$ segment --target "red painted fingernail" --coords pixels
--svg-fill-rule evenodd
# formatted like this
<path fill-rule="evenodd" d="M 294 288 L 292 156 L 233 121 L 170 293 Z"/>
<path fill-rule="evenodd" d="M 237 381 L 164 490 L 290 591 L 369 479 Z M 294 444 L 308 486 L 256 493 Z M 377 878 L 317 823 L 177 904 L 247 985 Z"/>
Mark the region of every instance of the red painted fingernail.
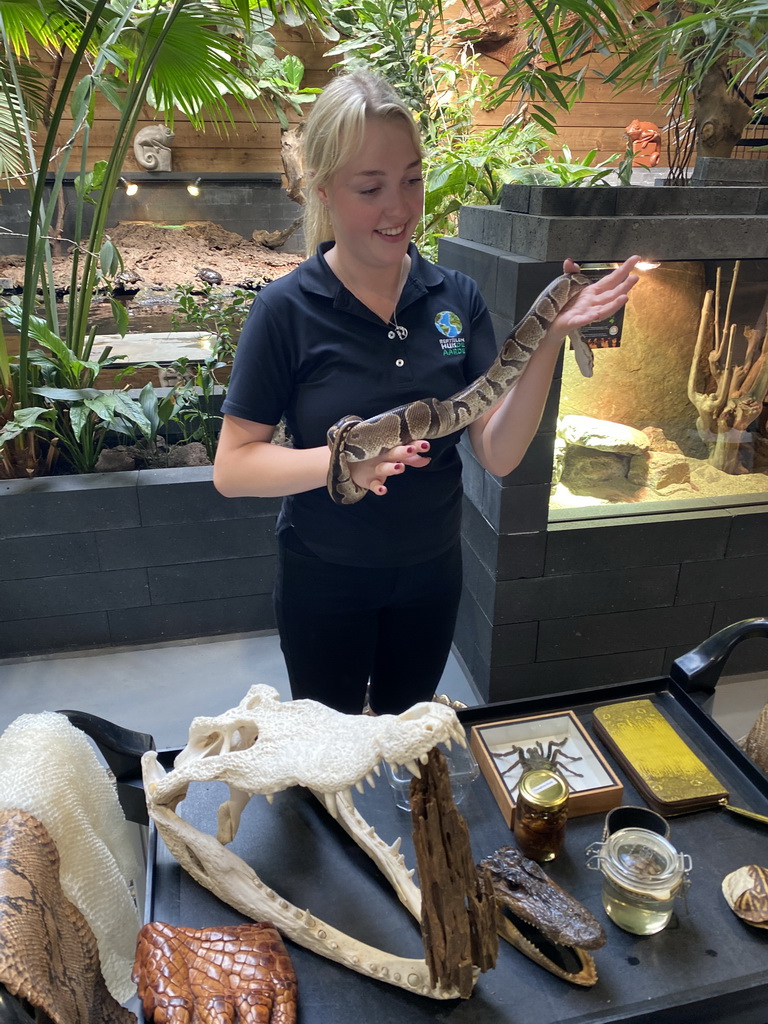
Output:
<path fill-rule="evenodd" d="M 406 450 L 408 454 L 414 454 L 416 449 L 412 446 L 408 446 Z"/>
<path fill-rule="evenodd" d="M 381 486 L 377 489 L 377 493 L 381 494 L 385 493 L 385 488 L 382 486 Z"/>
<path fill-rule="evenodd" d="M 403 465 L 404 464 L 398 463 L 394 465 L 394 470 L 399 471 L 403 469 Z"/>
<path fill-rule="evenodd" d="M 429 447 L 429 443 L 425 442 L 421 442 L 420 447 L 423 450 L 427 450 Z"/>

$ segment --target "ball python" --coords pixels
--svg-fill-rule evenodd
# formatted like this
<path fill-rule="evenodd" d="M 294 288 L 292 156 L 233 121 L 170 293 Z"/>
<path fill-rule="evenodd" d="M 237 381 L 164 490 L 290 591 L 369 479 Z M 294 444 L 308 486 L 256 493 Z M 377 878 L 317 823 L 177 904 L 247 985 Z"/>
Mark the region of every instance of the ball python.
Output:
<path fill-rule="evenodd" d="M 349 464 L 374 458 L 399 445 L 408 444 L 418 439 L 431 440 L 448 435 L 469 425 L 502 400 L 514 386 L 560 310 L 591 282 L 584 274 L 562 274 L 545 288 L 505 341 L 496 359 L 487 372 L 447 399 L 426 398 L 402 405 L 366 419 L 352 415 L 343 416 L 326 433 L 331 454 L 327 483 L 329 494 L 335 503 L 345 505 L 355 504 L 369 492 L 351 479 Z M 578 331 L 572 331 L 571 337 L 578 365 L 584 377 L 592 376 L 593 353 Z"/>

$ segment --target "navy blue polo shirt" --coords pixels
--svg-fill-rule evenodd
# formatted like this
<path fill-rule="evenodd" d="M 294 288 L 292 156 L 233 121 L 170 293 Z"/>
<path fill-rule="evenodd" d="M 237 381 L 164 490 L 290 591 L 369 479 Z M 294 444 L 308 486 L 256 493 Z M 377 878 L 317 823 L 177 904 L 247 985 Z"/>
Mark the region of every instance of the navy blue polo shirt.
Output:
<path fill-rule="evenodd" d="M 423 397 L 447 398 L 488 369 L 497 353 L 490 316 L 475 282 L 466 275 L 425 261 L 411 244 L 411 268 L 396 310 L 397 323 L 409 332 L 404 340 L 346 289 L 327 264 L 323 254 L 332 243 L 322 243 L 317 253 L 289 274 L 269 284 L 256 298 L 241 334 L 223 412 L 262 424 L 276 424 L 285 412 L 287 427 L 297 449 L 325 446 L 327 429 L 346 414 L 368 417 Z M 352 506 L 335 505 L 325 487 L 284 498 L 277 532 L 293 548 L 305 548 L 325 560 L 342 564 L 374 567 L 410 565 L 433 558 L 447 550 L 459 536 L 461 511 L 461 463 L 456 447 L 459 432 L 431 442 L 431 464 L 387 479 L 388 494 L 380 498 L 371 494 Z"/>

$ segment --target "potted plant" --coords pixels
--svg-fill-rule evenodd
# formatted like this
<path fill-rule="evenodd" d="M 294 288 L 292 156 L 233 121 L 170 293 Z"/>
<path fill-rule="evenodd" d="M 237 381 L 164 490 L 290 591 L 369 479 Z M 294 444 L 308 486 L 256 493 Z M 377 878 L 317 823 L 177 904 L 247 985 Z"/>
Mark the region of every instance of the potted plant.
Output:
<path fill-rule="evenodd" d="M 153 104 L 172 122 L 174 105 L 200 126 L 204 117 L 218 125 L 228 118 L 227 92 L 246 105 L 262 94 L 289 99 L 297 68 L 286 69 L 268 53 L 264 19 L 280 12 L 277 2 L 254 8 L 221 0 L 130 0 L 126 5 L 97 0 L 91 4 L 0 2 L 0 175 L 24 177 L 29 187 L 30 219 L 23 292 L 5 312 L 20 334 L 18 355 L 10 356 L 0 324 L 0 562 L 8 596 L 0 615 L 0 655 L 166 639 L 271 627 L 271 583 L 275 502 L 265 499 L 229 501 L 214 492 L 210 467 L 92 474 L 108 431 L 131 424 L 143 435 L 168 414 L 168 405 L 98 387 L 100 373 L 115 360 L 111 353 L 93 357 L 94 328 L 88 319 L 94 290 L 121 270 L 121 259 L 106 230 L 107 213 L 143 102 L 151 87 Z M 71 245 L 72 271 L 60 323 L 52 264 L 57 204 L 76 140 L 82 154 L 76 179 L 76 230 Z M 109 101 L 120 112 L 109 159 L 89 165 L 88 143 L 97 95 Z M 60 63 L 60 80 L 46 101 L 45 86 L 28 58 L 30 41 L 70 57 Z M 178 388 L 184 415 L 193 414 L 192 384 Z M 68 462 L 75 475 L 46 476 L 57 457 Z M 61 125 L 68 110 L 75 128 L 60 146 Z M 124 307 L 112 303 L 121 334 L 128 328 Z M 317 11 L 311 0 L 298 0 L 293 9 L 305 13 Z M 82 241 L 86 206 L 93 210 L 87 240 Z M 253 72 L 263 62 L 269 65 L 261 76 Z"/>
<path fill-rule="evenodd" d="M 0 96 L 0 169 L 27 180 L 30 196 L 30 230 L 27 239 L 23 291 L 18 303 L 5 312 L 20 334 L 18 359 L 11 360 L 0 332 L 0 477 L 29 476 L 50 468 L 60 450 L 69 458 L 82 443 L 80 456 L 69 461 L 76 470 L 86 471 L 94 467 L 103 433 L 113 425 L 118 414 L 146 428 L 140 406 L 126 398 L 108 399 L 84 393 L 73 399 L 73 390 L 94 390 L 97 375 L 112 358 L 91 359 L 95 330 L 88 321 L 96 284 L 112 281 L 121 269 L 121 258 L 105 229 L 107 215 L 146 95 L 172 125 L 176 106 L 201 130 L 206 119 L 218 127 L 231 118 L 224 96 L 230 94 L 245 107 L 255 98 L 298 104 L 294 96 L 302 71 L 295 56 L 276 61 L 267 44 L 271 11 L 198 0 L 111 5 L 110 0 L 99 0 L 91 7 L 0 3 L 0 53 L 4 86 Z M 64 324 L 59 323 L 52 259 L 55 220 L 74 144 L 81 145 L 80 167 L 75 179 L 75 239 L 68 242 L 71 247 L 71 278 L 65 297 Z M 97 96 L 116 106 L 120 116 L 108 159 L 88 165 L 88 144 Z M 69 47 L 69 61 L 57 63 L 58 88 L 43 96 L 42 82 L 28 58 L 30 42 L 49 47 L 60 56 Z M 124 334 L 129 322 L 123 305 L 111 301 L 119 332 Z M 62 120 L 69 111 L 75 124 L 68 138 L 60 145 Z M 93 211 L 87 241 L 81 242 L 87 206 Z M 39 159 L 33 145 L 36 129 L 43 139 Z M 309 0 L 301 0 L 298 11 L 315 10 Z"/>

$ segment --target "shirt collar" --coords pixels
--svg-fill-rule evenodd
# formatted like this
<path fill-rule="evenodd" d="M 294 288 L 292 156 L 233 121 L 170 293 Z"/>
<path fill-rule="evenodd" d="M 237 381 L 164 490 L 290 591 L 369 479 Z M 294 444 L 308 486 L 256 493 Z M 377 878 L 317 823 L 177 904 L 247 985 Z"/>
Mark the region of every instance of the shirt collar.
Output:
<path fill-rule="evenodd" d="M 332 240 L 320 243 L 314 256 L 300 264 L 297 271 L 299 284 L 303 290 L 327 297 L 337 302 L 342 298 L 342 305 L 346 305 L 347 290 L 329 267 L 324 255 L 333 245 Z M 425 260 L 420 254 L 414 243 L 410 243 L 408 251 L 411 259 L 411 267 L 403 292 L 400 305 L 406 305 L 425 293 L 428 288 L 439 286 L 444 280 L 444 275 L 440 267 Z"/>

